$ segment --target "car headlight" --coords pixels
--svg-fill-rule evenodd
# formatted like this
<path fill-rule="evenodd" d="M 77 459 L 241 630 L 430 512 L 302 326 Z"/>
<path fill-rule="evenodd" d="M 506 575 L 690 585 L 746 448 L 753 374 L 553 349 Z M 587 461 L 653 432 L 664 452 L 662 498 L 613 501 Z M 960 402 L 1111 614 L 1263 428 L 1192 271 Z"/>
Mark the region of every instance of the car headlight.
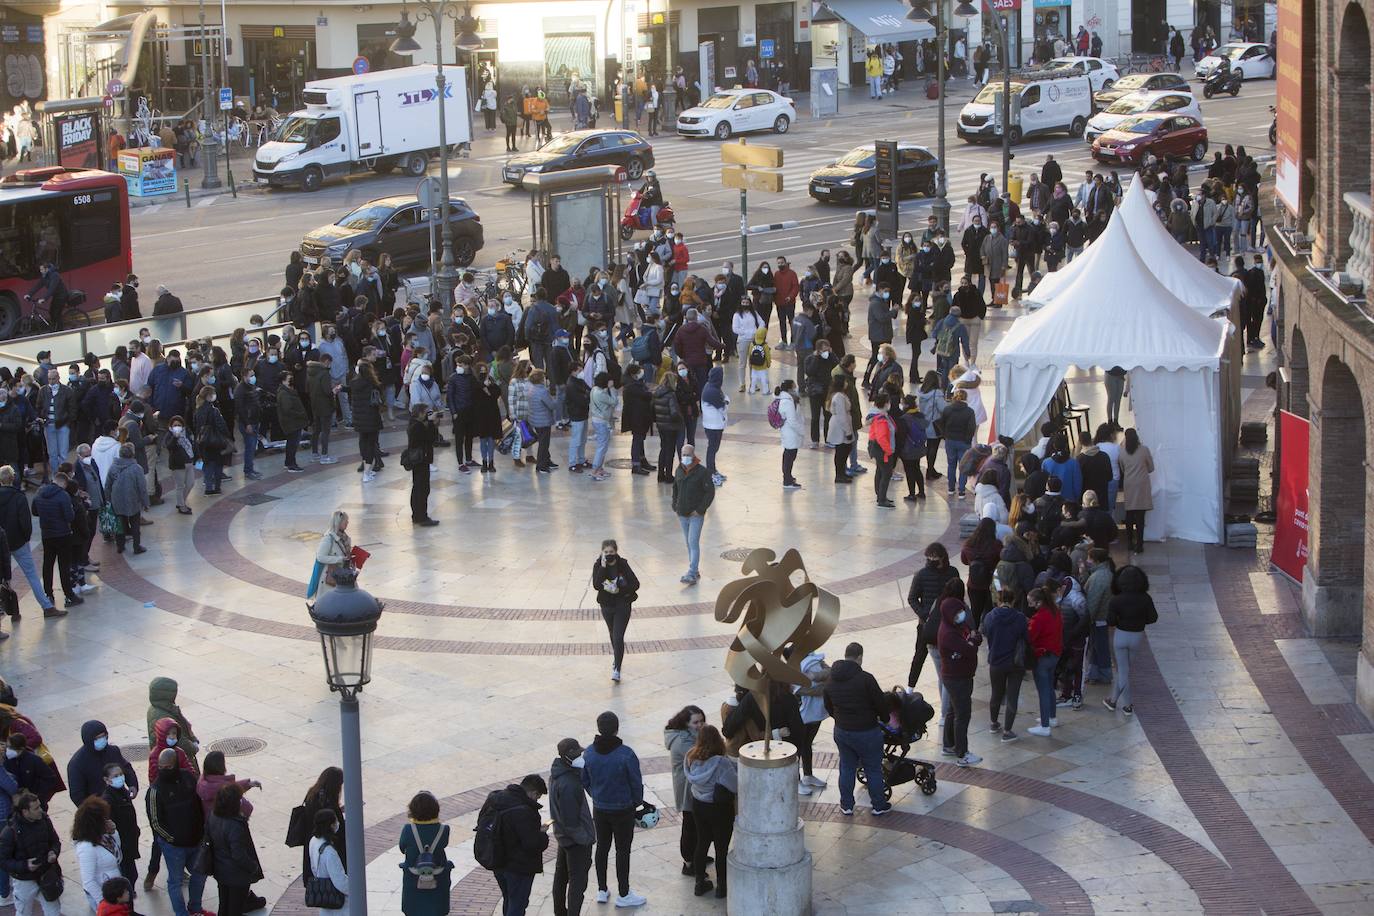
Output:
<path fill-rule="evenodd" d="M 839 181 L 839 184 L 844 187 L 852 187 L 855 183 L 855 179 L 847 179 Z"/>
<path fill-rule="evenodd" d="M 284 163 L 296 159 L 302 154 L 299 150 L 295 152 L 291 152 L 284 155 L 278 160 L 278 164 Z"/>
<path fill-rule="evenodd" d="M 535 165 L 524 168 L 524 171 L 530 173 L 537 173 L 541 172 L 544 166 L 540 165 Z"/>

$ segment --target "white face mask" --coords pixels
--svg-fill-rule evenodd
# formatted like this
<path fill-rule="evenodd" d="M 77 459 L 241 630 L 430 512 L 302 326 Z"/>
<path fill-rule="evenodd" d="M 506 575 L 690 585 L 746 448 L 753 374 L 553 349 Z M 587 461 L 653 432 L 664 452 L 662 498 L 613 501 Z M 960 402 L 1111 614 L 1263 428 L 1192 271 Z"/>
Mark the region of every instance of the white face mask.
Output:
<path fill-rule="evenodd" d="M 431 380 L 431 375 L 427 373 L 422 373 L 420 377 L 423 382 L 427 382 Z"/>
<path fill-rule="evenodd" d="M 585 760 L 583 756 L 579 755 L 578 757 L 571 761 L 571 767 L 578 769 L 582 769 L 585 765 Z"/>
<path fill-rule="evenodd" d="M 955 615 L 954 620 L 955 623 L 961 625 L 964 623 L 967 617 L 967 613 L 964 611 L 960 611 Z"/>
<path fill-rule="evenodd" d="M 678 375 L 683 378 L 687 378 L 689 374 L 689 369 L 683 368 L 678 370 Z"/>
<path fill-rule="evenodd" d="M 179 425 L 171 427 L 171 432 L 175 435 L 181 435 L 184 431 L 184 427 Z"/>
<path fill-rule="evenodd" d="M 175 747 L 178 741 L 178 737 L 173 736 L 166 738 L 166 742 L 167 747 Z"/>

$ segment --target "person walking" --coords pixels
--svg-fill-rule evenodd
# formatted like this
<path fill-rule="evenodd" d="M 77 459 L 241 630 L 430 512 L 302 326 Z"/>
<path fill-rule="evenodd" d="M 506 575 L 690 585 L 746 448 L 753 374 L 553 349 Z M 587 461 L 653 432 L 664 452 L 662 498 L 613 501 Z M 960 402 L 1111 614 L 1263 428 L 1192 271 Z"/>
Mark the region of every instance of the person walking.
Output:
<path fill-rule="evenodd" d="M 1011 742 L 1019 737 L 1012 728 L 1018 708 L 1019 694 L 1025 670 L 1027 651 L 1028 627 L 1025 614 L 1015 606 L 1017 595 L 1013 588 L 1002 588 L 998 594 L 997 605 L 983 617 L 981 631 L 987 643 L 987 662 L 991 688 L 989 707 L 991 733 L 1000 735 L 1002 742 Z"/>
<path fill-rule="evenodd" d="M 605 539 L 601 545 L 601 555 L 593 567 L 591 579 L 611 641 L 613 656 L 611 680 L 616 683 L 620 682 L 625 646 L 625 636 L 640 583 L 627 561 L 619 555 L 617 542 L 613 539 Z"/>
<path fill-rule="evenodd" d="M 1132 554 L 1144 553 L 1145 516 L 1153 507 L 1150 476 L 1154 470 L 1152 455 L 1149 448 L 1143 445 L 1135 428 L 1125 430 L 1123 444 L 1118 460 L 1122 483 L 1127 545 Z"/>
<path fill-rule="evenodd" d="M 983 637 L 975 628 L 976 622 L 960 593 L 961 588 L 941 599 L 939 610 L 941 621 L 938 633 L 938 646 L 941 664 L 940 671 L 941 683 L 951 702 L 944 721 L 942 754 L 955 757 L 960 768 L 982 763 L 982 758 L 968 750 L 968 729 L 972 712 L 972 689 L 977 666 L 978 649 Z"/>
<path fill-rule="evenodd" d="M 615 713 L 606 710 L 597 717 L 597 736 L 583 754 L 582 784 L 591 796 L 596 837 L 595 863 L 598 886 L 597 903 L 607 903 L 610 899 L 608 873 L 611 844 L 615 845 L 617 889 L 615 905 L 620 908 L 641 906 L 647 902 L 645 897 L 632 891 L 630 885 L 630 862 L 636 810 L 644 801 L 643 781 L 638 757 L 618 736 L 620 722 Z"/>
<path fill-rule="evenodd" d="M 264 877 L 249 826 L 248 817 L 243 808 L 242 788 L 235 782 L 229 782 L 219 788 L 215 796 L 212 811 L 205 825 L 205 836 L 212 850 L 214 875 L 219 889 L 219 901 L 218 916 L 242 916 L 250 910 L 251 885 Z"/>
<path fill-rule="evenodd" d="M 680 814 L 682 825 L 679 844 L 679 852 L 683 861 L 682 872 L 683 876 L 695 876 L 694 857 L 698 832 L 694 807 L 694 798 L 688 786 L 685 768 L 685 756 L 692 749 L 701 730 L 706 724 L 705 712 L 697 706 L 690 705 L 677 712 L 664 727 L 664 744 L 670 755 L 672 770 L 674 797 L 674 804 Z"/>
<path fill-rule="evenodd" d="M 796 392 L 796 382 L 789 378 L 783 380 L 775 390 L 777 413 L 782 425 L 778 427 L 782 446 L 782 473 L 784 490 L 799 490 L 803 487 L 796 479 L 793 472 L 796 457 L 806 438 L 806 429 L 800 402 Z M 770 408 L 770 424 L 772 412 Z"/>
<path fill-rule="evenodd" d="M 611 439 L 615 412 L 619 402 L 618 394 L 610 387 L 610 375 L 606 372 L 598 372 L 595 377 L 590 399 L 590 411 L 591 425 L 596 444 L 593 458 L 591 480 L 602 481 L 610 476 L 604 466 Z"/>
<path fill-rule="evenodd" d="M 68 612 L 57 608 L 52 599 L 48 597 L 30 548 L 33 520 L 29 500 L 17 482 L 16 465 L 6 464 L 0 467 L 0 526 L 13 561 L 17 564 L 29 583 L 31 590 L 42 609 L 45 618 L 58 618 L 66 616 Z"/>
<path fill-rule="evenodd" d="M 1138 567 L 1129 564 L 1116 572 L 1112 585 L 1113 596 L 1108 607 L 1108 626 L 1115 628 L 1113 647 L 1116 669 L 1114 686 L 1110 697 L 1104 699 L 1104 705 L 1113 712 L 1119 708 L 1127 715 L 1134 714 L 1130 685 L 1131 662 L 1134 654 L 1142 649 L 1145 627 L 1158 622 L 1158 614 L 1149 592 L 1148 576 Z"/>
<path fill-rule="evenodd" d="M 34 498 L 32 512 L 38 517 L 43 549 L 43 568 L 42 573 L 44 593 L 49 601 L 54 601 L 53 575 L 55 563 L 58 568 L 61 590 L 65 597 L 65 607 L 69 608 L 85 603 L 76 591 L 72 562 L 74 537 L 73 524 L 76 518 L 76 508 L 67 490 L 69 479 L 66 473 L 56 472 L 49 483 L 43 484 Z"/>
<path fill-rule="evenodd" d="M 1028 638 L 1034 662 L 1034 678 L 1039 704 L 1039 723 L 1026 731 L 1030 734 L 1049 738 L 1053 726 L 1058 725 L 1055 716 L 1056 702 L 1054 678 L 1059 659 L 1063 652 L 1063 621 L 1055 600 L 1055 582 L 1051 577 L 1045 585 L 1031 590 L 1027 597 L 1028 606 L 1035 609 L 1028 625 Z"/>
<path fill-rule="evenodd" d="M 584 750 L 576 738 L 561 739 L 557 746 L 557 756 L 551 764 L 549 810 L 554 836 L 558 844 L 553 881 L 554 916 L 580 916 L 591 866 L 596 833 L 591 811 L 581 779 Z M 683 818 L 686 825 L 688 812 L 683 811 Z"/>
<path fill-rule="evenodd" d="M 423 404 L 416 404 L 411 407 L 411 418 L 407 428 L 407 446 L 401 462 L 411 473 L 410 505 L 413 525 L 425 527 L 437 526 L 439 521 L 428 516 L 428 502 L 431 486 L 430 477 L 438 431 L 431 408 Z"/>
<path fill-rule="evenodd" d="M 888 701 L 873 675 L 862 669 L 863 646 L 855 641 L 846 647 L 844 659 L 835 663 L 824 692 L 825 709 L 834 719 L 834 738 L 840 757 L 839 770 L 840 812 L 845 815 L 853 815 L 855 806 L 854 787 L 857 769 L 863 768 L 874 817 L 886 814 L 892 806 L 885 798 L 885 784 L 881 765 L 882 751 L 882 733 L 877 723 L 888 718 Z"/>
<path fill-rule="evenodd" d="M 343 898 L 343 904 L 337 908 L 318 907 L 320 914 L 339 914 L 347 911 L 348 880 L 343 861 L 336 847 L 340 844 L 340 820 L 332 810 L 325 809 L 314 812 L 312 835 L 305 848 L 306 864 L 306 875 L 326 879 Z"/>
<path fill-rule="evenodd" d="M 958 572 L 951 564 L 948 552 L 944 545 L 938 541 L 932 541 L 926 548 L 924 554 L 925 564 L 913 577 L 907 598 L 908 605 L 918 618 L 918 631 L 907 683 L 908 688 L 915 688 L 934 640 L 927 637 L 928 625 L 944 590 L 951 579 L 959 578 Z M 937 614 L 929 628 L 936 631 L 934 635 L 938 638 L 938 626 L 939 618 Z"/>
<path fill-rule="evenodd" d="M 711 475 L 697 457 L 694 446 L 685 444 L 681 450 L 680 466 L 675 470 L 672 492 L 672 507 L 678 517 L 688 552 L 688 569 L 680 579 L 683 584 L 694 585 L 700 580 L 700 539 L 706 513 L 714 498 L 716 485 Z M 719 372 L 718 366 L 713 372 Z"/>
<path fill-rule="evenodd" d="M 685 770 L 697 823 L 696 839 L 693 858 L 694 894 L 700 897 L 712 890 L 714 884 L 706 877 L 707 851 L 714 845 L 715 857 L 715 895 L 718 900 L 727 898 L 727 854 L 733 831 L 738 780 L 737 760 L 726 753 L 725 741 L 716 726 L 705 724 L 698 731 L 695 742 L 685 758 Z"/>
<path fill-rule="evenodd" d="M 450 912 L 451 864 L 446 853 L 451 829 L 441 821 L 439 800 L 430 791 L 421 791 L 412 797 L 407 807 L 407 820 L 399 839 L 399 848 L 403 857 L 401 910 L 404 916 L 445 916 Z"/>
<path fill-rule="evenodd" d="M 949 496 L 955 496 L 957 483 L 957 494 L 960 499 L 965 498 L 968 471 L 962 469 L 962 457 L 972 446 L 978 424 L 975 412 L 967 402 L 967 390 L 956 389 L 941 417 L 947 461 L 947 488 Z"/>

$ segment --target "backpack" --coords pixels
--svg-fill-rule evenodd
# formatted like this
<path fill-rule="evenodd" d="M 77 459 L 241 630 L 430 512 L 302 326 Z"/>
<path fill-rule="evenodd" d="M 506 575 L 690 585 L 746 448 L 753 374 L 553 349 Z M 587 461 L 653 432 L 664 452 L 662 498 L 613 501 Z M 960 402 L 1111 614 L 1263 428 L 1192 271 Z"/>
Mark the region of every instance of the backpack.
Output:
<path fill-rule="evenodd" d="M 621 384 L 623 376 L 622 368 L 617 358 L 613 351 L 602 351 L 606 359 L 606 370 L 610 380 L 618 386 Z"/>
<path fill-rule="evenodd" d="M 488 795 L 479 813 L 477 824 L 473 829 L 475 834 L 473 852 L 475 860 L 484 868 L 490 871 L 498 871 L 506 866 L 505 846 L 501 831 L 501 817 L 504 811 L 497 808 L 498 797 L 504 790 L 495 790 Z"/>
<path fill-rule="evenodd" d="M 785 421 L 781 413 L 780 406 L 781 398 L 777 396 L 769 405 L 767 409 L 767 416 L 770 427 L 774 429 L 781 429 L 785 425 Z"/>
<path fill-rule="evenodd" d="M 444 826 L 438 831 L 429 846 L 422 845 L 418 831 L 414 823 L 408 823 L 407 828 L 411 833 L 418 850 L 415 864 L 405 869 L 416 878 L 416 890 L 432 890 L 437 887 L 438 879 L 445 869 L 435 864 L 434 854 L 448 828 Z"/>
<path fill-rule="evenodd" d="M 551 340 L 551 331 L 549 317 L 540 309 L 535 309 L 528 336 L 530 341 L 536 343 L 545 343 Z"/>
<path fill-rule="evenodd" d="M 766 359 L 765 345 L 761 344 L 755 344 L 750 350 L 748 359 L 750 367 L 761 368 L 765 365 Z"/>
<path fill-rule="evenodd" d="M 641 334 L 634 341 L 631 347 L 631 356 L 636 362 L 643 363 L 649 362 L 651 358 L 650 340 L 647 334 Z"/>
<path fill-rule="evenodd" d="M 955 336 L 958 325 L 951 324 L 940 331 L 937 337 L 935 350 L 936 356 L 949 357 L 957 356 L 957 341 Z"/>
<path fill-rule="evenodd" d="M 902 416 L 904 439 L 902 453 L 903 458 L 909 460 L 917 460 L 923 455 L 927 440 L 926 425 L 924 417 L 920 415 L 907 413 Z"/>

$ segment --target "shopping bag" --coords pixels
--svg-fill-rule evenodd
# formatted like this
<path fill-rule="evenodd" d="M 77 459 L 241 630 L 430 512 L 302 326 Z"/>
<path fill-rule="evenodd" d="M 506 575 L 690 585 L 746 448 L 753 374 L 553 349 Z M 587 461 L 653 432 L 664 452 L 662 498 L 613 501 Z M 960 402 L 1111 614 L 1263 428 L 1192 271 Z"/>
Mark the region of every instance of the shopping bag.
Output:
<path fill-rule="evenodd" d="M 992 302 L 995 305 L 1006 305 L 1009 300 L 1009 283 L 1005 281 L 997 281 L 994 286 Z"/>
<path fill-rule="evenodd" d="M 362 569 L 366 561 L 370 556 L 371 553 L 360 547 L 354 546 L 350 553 L 351 563 L 354 569 L 358 570 Z"/>

